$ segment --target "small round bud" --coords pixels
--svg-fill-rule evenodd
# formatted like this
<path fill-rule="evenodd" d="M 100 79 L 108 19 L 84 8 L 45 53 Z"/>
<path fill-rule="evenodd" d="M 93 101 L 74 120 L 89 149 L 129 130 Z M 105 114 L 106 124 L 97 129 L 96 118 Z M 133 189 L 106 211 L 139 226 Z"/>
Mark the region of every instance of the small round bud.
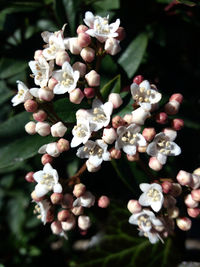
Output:
<path fill-rule="evenodd" d="M 151 142 L 155 136 L 156 134 L 155 128 L 144 128 L 143 132 L 142 133 L 143 136 L 147 142 Z"/>
<path fill-rule="evenodd" d="M 35 202 L 39 202 L 45 198 L 43 197 L 37 197 L 36 194 L 35 190 L 31 193 L 31 197 Z"/>
<path fill-rule="evenodd" d="M 138 148 L 138 152 L 142 153 L 146 153 L 147 146 L 138 146 L 137 150 Z"/>
<path fill-rule="evenodd" d="M 46 164 L 49 163 L 51 164 L 53 161 L 53 157 L 50 155 L 46 153 L 47 154 L 45 154 L 41 157 L 41 161 L 44 166 Z"/>
<path fill-rule="evenodd" d="M 195 189 L 191 191 L 191 195 L 193 200 L 199 202 L 200 202 L 200 189 Z"/>
<path fill-rule="evenodd" d="M 30 183 L 35 182 L 34 178 L 33 177 L 34 172 L 28 172 L 25 177 L 26 181 Z"/>
<path fill-rule="evenodd" d="M 66 60 L 68 62 L 70 62 L 70 58 L 67 52 L 65 51 L 60 51 L 56 53 L 56 63 L 58 66 L 62 66 L 64 62 L 65 64 Z"/>
<path fill-rule="evenodd" d="M 156 157 L 151 157 L 149 160 L 149 167 L 154 170 L 156 171 L 160 171 L 162 169 L 163 165 L 158 161 Z"/>
<path fill-rule="evenodd" d="M 121 117 L 117 115 L 117 117 L 116 115 L 113 119 L 112 117 L 112 127 L 116 129 L 117 128 L 120 126 L 125 126 L 126 124 L 126 123 Z"/>
<path fill-rule="evenodd" d="M 140 107 L 136 109 L 132 112 L 132 122 L 136 124 L 143 125 L 144 125 L 145 121 L 149 116 L 150 118 L 150 112 L 149 112 L 145 110 L 141 107 Z"/>
<path fill-rule="evenodd" d="M 164 128 L 163 131 L 165 134 L 167 136 L 171 139 L 169 140 L 174 140 L 176 137 L 177 136 L 177 132 L 171 128 Z"/>
<path fill-rule="evenodd" d="M 192 174 L 192 181 L 190 185 L 191 188 L 194 189 L 198 189 L 200 186 L 200 176 L 195 174 Z"/>
<path fill-rule="evenodd" d="M 93 88 L 89 87 L 88 88 L 84 88 L 84 95 L 87 96 L 85 97 L 89 99 L 94 97 L 95 95 L 95 90 Z"/>
<path fill-rule="evenodd" d="M 134 77 L 133 82 L 134 83 L 138 84 L 139 85 L 144 79 L 142 75 L 138 75 Z"/>
<path fill-rule="evenodd" d="M 82 32 L 78 34 L 78 42 L 79 46 L 83 47 L 87 47 L 91 42 L 91 38 L 90 35 L 86 34 L 88 33 Z"/>
<path fill-rule="evenodd" d="M 54 137 L 63 137 L 65 134 L 67 130 L 67 126 L 66 128 L 65 126 L 62 122 L 58 122 L 52 126 L 51 127 L 51 135 Z"/>
<path fill-rule="evenodd" d="M 174 206 L 173 208 L 168 209 L 168 214 L 171 219 L 174 219 L 178 217 L 179 215 L 179 208 Z"/>
<path fill-rule="evenodd" d="M 82 49 L 82 48 L 78 43 L 78 38 L 76 37 L 72 37 L 74 38 L 70 38 L 64 39 L 64 42 L 66 49 L 69 49 L 71 53 L 75 55 L 79 55 Z"/>
<path fill-rule="evenodd" d="M 87 160 L 86 163 L 87 168 L 88 172 L 97 172 L 101 167 L 101 165 L 100 165 L 97 167 L 92 164 L 91 164 L 89 160 Z"/>
<path fill-rule="evenodd" d="M 29 99 L 25 101 L 24 106 L 25 110 L 28 112 L 35 112 L 37 110 L 38 106 L 37 102 L 33 100 Z"/>
<path fill-rule="evenodd" d="M 166 124 L 168 119 L 168 115 L 164 112 L 161 112 L 155 116 L 157 117 L 155 118 L 157 123 L 162 124 Z"/>
<path fill-rule="evenodd" d="M 73 70 L 76 71 L 76 70 L 79 71 L 80 75 L 80 77 L 84 77 L 86 73 L 86 65 L 84 63 L 80 62 L 75 62 L 72 66 Z"/>
<path fill-rule="evenodd" d="M 98 201 L 98 206 L 101 208 L 107 208 L 109 206 L 110 202 L 109 198 L 106 196 L 101 196 Z"/>
<path fill-rule="evenodd" d="M 114 147 L 109 150 L 110 154 L 110 157 L 114 159 L 120 159 L 121 157 L 121 151 L 116 149 Z"/>
<path fill-rule="evenodd" d="M 43 51 L 41 50 L 36 50 L 34 54 L 34 57 L 35 61 L 38 61 L 39 57 L 42 55 Z"/>
<path fill-rule="evenodd" d="M 169 100 L 170 101 L 174 100 L 180 103 L 181 104 L 183 100 L 183 95 L 179 93 L 174 93 L 176 94 L 172 94 Z"/>
<path fill-rule="evenodd" d="M 166 113 L 169 115 L 174 115 L 178 113 L 180 105 L 180 103 L 175 100 L 171 100 L 173 101 L 168 102 L 165 106 L 164 108 Z"/>
<path fill-rule="evenodd" d="M 73 192 L 74 196 L 78 197 L 77 198 L 81 196 L 85 193 L 86 189 L 86 186 L 84 184 L 80 183 L 78 185 L 77 183 L 74 187 Z"/>
<path fill-rule="evenodd" d="M 45 111 L 43 110 L 38 110 L 37 112 L 33 113 L 33 116 L 34 120 L 35 120 L 39 122 L 43 122 L 47 117 L 47 115 Z"/>
<path fill-rule="evenodd" d="M 126 114 L 123 118 L 123 119 L 127 124 L 131 124 L 132 122 L 132 114 Z"/>
<path fill-rule="evenodd" d="M 81 201 L 81 206 L 89 208 L 94 205 L 95 201 L 95 198 L 93 194 L 89 191 L 85 191 L 80 197 L 80 198 L 81 199 L 77 199 L 78 205 L 79 207 L 79 200 Z"/>
<path fill-rule="evenodd" d="M 123 27 L 119 27 L 116 32 L 117 34 L 118 32 L 118 36 L 116 37 L 115 38 L 120 41 L 123 41 L 121 40 L 125 39 L 126 35 L 125 29 Z"/>
<path fill-rule="evenodd" d="M 77 207 L 73 207 L 71 211 L 75 216 L 78 216 L 83 214 L 84 212 L 84 208 L 81 206 Z"/>
<path fill-rule="evenodd" d="M 117 134 L 114 128 L 104 128 L 103 132 L 103 136 L 102 138 L 104 141 L 105 142 L 108 144 L 112 144 L 117 138 Z"/>
<path fill-rule="evenodd" d="M 123 101 L 120 95 L 121 94 L 115 93 L 111 93 L 108 98 L 108 101 L 112 103 L 113 104 L 113 108 L 115 109 L 120 107 L 122 105 Z"/>
<path fill-rule="evenodd" d="M 68 210 L 63 210 L 59 212 L 58 213 L 57 217 L 59 221 L 63 221 L 62 222 L 67 220 L 70 216 L 70 214 Z"/>
<path fill-rule="evenodd" d="M 168 181 L 164 181 L 161 186 L 162 186 L 162 189 L 165 194 L 168 194 L 172 188 L 172 183 Z"/>
<path fill-rule="evenodd" d="M 36 123 L 32 121 L 28 122 L 25 126 L 25 130 L 28 134 L 32 135 L 36 134 Z"/>
<path fill-rule="evenodd" d="M 71 194 L 68 193 L 64 195 L 62 201 L 62 207 L 65 208 L 69 209 L 72 208 L 73 204 L 73 200 L 74 202 L 73 197 Z"/>
<path fill-rule="evenodd" d="M 60 204 L 62 202 L 63 198 L 63 194 L 61 193 L 53 193 L 53 195 L 52 193 L 50 197 L 52 204 L 56 205 L 54 204 Z"/>
<path fill-rule="evenodd" d="M 182 188 L 180 184 L 176 183 L 172 183 L 172 187 L 170 191 L 170 194 L 175 197 L 179 196 L 182 192 Z"/>
<path fill-rule="evenodd" d="M 172 128 L 177 131 L 182 129 L 184 126 L 184 120 L 180 119 L 173 119 L 172 124 Z"/>
<path fill-rule="evenodd" d="M 177 226 L 183 231 L 187 231 L 190 230 L 192 224 L 191 220 L 187 217 L 184 217 L 180 218 L 180 217 L 176 219 Z"/>
<path fill-rule="evenodd" d="M 94 60 L 95 56 L 95 50 L 89 47 L 86 47 L 82 49 L 80 55 L 85 62 L 89 62 L 90 63 Z"/>
<path fill-rule="evenodd" d="M 37 133 L 42 136 L 46 136 L 50 134 L 50 125 L 46 122 L 37 122 L 36 127 L 36 129 L 35 127 Z"/>
<path fill-rule="evenodd" d="M 121 43 L 116 39 L 111 37 L 109 38 L 105 41 L 105 43 L 104 48 L 107 54 L 109 54 L 113 56 L 120 52 L 121 48 L 119 43 Z"/>
<path fill-rule="evenodd" d="M 54 98 L 54 94 L 52 90 L 49 90 L 45 88 L 40 88 L 38 91 L 38 95 L 40 100 L 46 101 L 49 102 Z"/>
<path fill-rule="evenodd" d="M 53 90 L 55 86 L 58 82 L 55 78 L 51 77 L 48 82 L 48 88 L 51 90 Z"/>
<path fill-rule="evenodd" d="M 179 183 L 180 184 L 184 186 L 190 185 L 192 181 L 192 174 L 189 173 L 185 171 L 181 170 L 180 169 L 179 173 L 178 173 L 176 178 Z"/>
<path fill-rule="evenodd" d="M 188 194 L 185 199 L 184 201 L 187 207 L 192 208 L 196 208 L 198 206 L 198 202 L 193 199 L 191 194 Z"/>
<path fill-rule="evenodd" d="M 70 147 L 69 142 L 69 141 L 63 138 L 62 138 L 58 140 L 57 145 L 59 152 L 61 153 L 65 151 L 68 151 Z"/>
<path fill-rule="evenodd" d="M 80 88 L 77 88 L 75 89 L 69 93 L 69 98 L 72 103 L 76 104 L 80 104 L 84 97 L 84 95 Z"/>
<path fill-rule="evenodd" d="M 139 154 L 137 151 L 135 155 L 128 155 L 127 153 L 126 157 L 127 156 L 128 161 L 132 162 L 140 160 L 139 159 Z"/>
<path fill-rule="evenodd" d="M 38 152 L 42 154 L 42 153 L 46 152 L 48 154 L 53 157 L 58 157 L 60 155 L 60 151 L 59 150 L 56 142 L 52 142 L 54 143 L 50 143 L 46 145 L 45 144 L 45 148 L 42 146 L 39 150 Z M 46 150 L 46 151 L 43 150 L 47 149 Z"/>
<path fill-rule="evenodd" d="M 79 25 L 77 29 L 77 34 L 83 33 L 87 31 L 88 29 L 88 27 L 84 25 Z"/>
<path fill-rule="evenodd" d="M 86 230 L 91 226 L 91 222 L 89 217 L 84 215 L 82 215 L 78 217 L 78 225 L 81 230 Z"/>
<path fill-rule="evenodd" d="M 85 74 L 85 78 L 89 86 L 94 87 L 99 86 L 100 84 L 100 76 L 96 71 L 92 70 L 86 75 Z"/>
<path fill-rule="evenodd" d="M 64 231 L 69 231 L 73 229 L 75 227 L 76 223 L 75 218 L 73 214 L 70 214 L 70 216 L 65 222 L 61 222 L 62 228 Z"/>
<path fill-rule="evenodd" d="M 55 221 L 51 223 L 51 229 L 53 233 L 53 234 L 58 235 L 63 231 L 62 228 L 61 223 L 59 221 Z"/>
<path fill-rule="evenodd" d="M 195 218 L 199 216 L 200 214 L 200 209 L 198 208 L 187 208 L 187 212 L 190 217 Z"/>
<path fill-rule="evenodd" d="M 136 200 L 129 200 L 128 204 L 127 205 L 128 210 L 132 213 L 139 213 L 142 209 L 142 208 L 138 201 Z"/>

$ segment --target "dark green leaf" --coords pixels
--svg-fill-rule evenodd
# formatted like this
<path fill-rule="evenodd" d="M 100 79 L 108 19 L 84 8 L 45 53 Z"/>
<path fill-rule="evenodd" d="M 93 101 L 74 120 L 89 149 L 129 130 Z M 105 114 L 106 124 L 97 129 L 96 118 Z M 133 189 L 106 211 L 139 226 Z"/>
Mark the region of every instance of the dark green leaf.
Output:
<path fill-rule="evenodd" d="M 16 58 L 13 62 L 13 59 L 9 58 L 2 58 L 0 62 L 0 68 L 1 70 L 0 75 L 0 79 L 5 79 L 10 77 L 18 73 L 22 72 L 27 68 L 28 64 L 25 62 L 21 60 L 16 60 Z"/>
<path fill-rule="evenodd" d="M 115 77 L 110 81 L 101 89 L 101 93 L 104 99 L 108 99 L 107 98 L 110 93 L 120 93 L 121 87 L 121 77 L 122 76 L 118 75 Z"/>
<path fill-rule="evenodd" d="M 12 93 L 8 88 L 5 82 L 3 80 L 1 81 L 0 82 L 0 105 L 1 105 L 9 99 L 12 95 Z"/>
<path fill-rule="evenodd" d="M 99 1 L 95 1 L 94 5 L 93 5 L 96 10 L 106 10 L 106 11 L 114 9 L 118 9 L 120 6 L 120 1 L 118 0 L 111 0 L 113 1 L 107 0 L 101 0 Z"/>
<path fill-rule="evenodd" d="M 115 115 L 118 115 L 122 117 L 127 114 L 131 114 L 132 110 L 133 112 L 133 107 L 132 106 L 133 102 L 134 102 L 132 98 L 131 99 L 128 104 L 124 104 L 121 108 L 121 110 Z"/>

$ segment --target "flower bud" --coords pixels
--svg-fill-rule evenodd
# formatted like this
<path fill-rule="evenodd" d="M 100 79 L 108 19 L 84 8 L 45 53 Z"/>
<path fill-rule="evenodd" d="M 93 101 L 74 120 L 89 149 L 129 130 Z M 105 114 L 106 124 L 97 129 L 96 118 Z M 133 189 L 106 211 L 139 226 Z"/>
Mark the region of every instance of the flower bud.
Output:
<path fill-rule="evenodd" d="M 32 121 L 28 122 L 25 126 L 25 130 L 28 134 L 32 135 L 36 134 L 36 123 Z"/>
<path fill-rule="evenodd" d="M 108 101 L 112 103 L 113 104 L 113 108 L 115 109 L 121 106 L 123 102 L 122 98 L 121 98 L 120 94 L 116 93 L 111 93 L 108 98 Z"/>
<path fill-rule="evenodd" d="M 24 106 L 24 107 L 27 112 L 35 112 L 37 110 L 38 106 L 37 102 L 34 100 L 29 99 L 25 101 Z"/>
<path fill-rule="evenodd" d="M 89 62 L 89 63 L 93 61 L 95 57 L 95 50 L 89 47 L 86 47 L 82 49 L 80 54 L 82 58 L 85 62 Z"/>
<path fill-rule="evenodd" d="M 62 202 L 63 198 L 63 194 L 61 193 L 53 193 L 53 195 L 52 193 L 50 197 L 52 204 L 56 205 L 54 204 L 60 204 Z"/>
<path fill-rule="evenodd" d="M 61 153 L 65 151 L 68 151 L 70 147 L 69 142 L 69 141 L 63 138 L 62 138 L 58 140 L 57 145 L 59 152 Z"/>
<path fill-rule="evenodd" d="M 155 128 L 144 128 L 143 132 L 142 133 L 143 136 L 147 142 L 151 142 L 155 136 L 156 134 Z"/>
<path fill-rule="evenodd" d="M 36 62 L 42 54 L 43 51 L 41 50 L 36 50 L 34 54 L 34 58 Z"/>
<path fill-rule="evenodd" d="M 168 117 L 166 113 L 165 112 L 161 112 L 157 114 L 155 120 L 156 118 L 156 122 L 160 124 L 166 124 L 168 119 Z"/>
<path fill-rule="evenodd" d="M 80 54 L 80 53 L 82 49 L 82 47 L 80 47 L 78 43 L 78 38 L 76 37 L 72 37 L 74 38 L 70 38 L 64 39 L 64 43 L 67 50 L 68 48 L 72 54 L 76 55 Z"/>
<path fill-rule="evenodd" d="M 47 154 L 48 154 L 53 157 L 58 157 L 60 155 L 60 151 L 59 150 L 56 142 L 51 143 L 47 144 L 46 149 Z M 40 153 L 43 153 L 39 151 L 41 150 L 37 151 Z"/>
<path fill-rule="evenodd" d="M 177 201 L 176 200 L 173 196 L 169 195 L 165 195 L 164 198 L 163 206 L 168 209 L 171 209 L 175 207 Z"/>
<path fill-rule="evenodd" d="M 173 208 L 168 209 L 168 214 L 171 219 L 174 219 L 178 217 L 179 215 L 179 208 L 174 206 Z"/>
<path fill-rule="evenodd" d="M 121 117 L 117 115 L 117 117 L 116 115 L 113 119 L 112 117 L 112 127 L 116 129 L 117 128 L 120 126 L 125 126 L 126 124 L 126 123 Z"/>
<path fill-rule="evenodd" d="M 100 85 L 100 76 L 96 71 L 92 70 L 86 75 L 85 74 L 85 78 L 89 86 L 95 87 Z"/>
<path fill-rule="evenodd" d="M 90 163 L 88 159 L 86 162 L 86 164 L 88 172 L 97 172 L 101 167 L 101 165 L 100 165 L 97 167 Z"/>
<path fill-rule="evenodd" d="M 31 197 L 35 202 L 39 202 L 44 199 L 44 196 L 39 198 L 39 197 L 36 196 L 35 190 L 31 193 Z"/>
<path fill-rule="evenodd" d="M 138 84 L 139 85 L 144 79 L 142 75 L 138 75 L 134 77 L 133 82 L 134 83 Z"/>
<path fill-rule="evenodd" d="M 137 150 L 138 148 L 138 152 L 143 153 L 145 153 L 147 148 L 147 146 L 138 146 Z"/>
<path fill-rule="evenodd" d="M 175 197 L 179 196 L 182 192 L 182 188 L 180 184 L 176 183 L 174 183 L 173 182 L 172 187 L 170 191 L 170 194 Z"/>
<path fill-rule="evenodd" d="M 85 193 L 86 189 L 86 186 L 84 184 L 80 183 L 78 185 L 77 183 L 74 187 L 73 192 L 74 196 L 78 197 L 77 198 L 81 196 Z"/>
<path fill-rule="evenodd" d="M 169 140 L 174 140 L 176 137 L 177 136 L 177 132 L 171 128 L 164 128 L 163 131 L 165 134 L 167 136 L 171 139 Z"/>
<path fill-rule="evenodd" d="M 127 156 L 128 161 L 132 162 L 140 160 L 139 159 L 139 154 L 137 151 L 135 155 L 128 155 L 127 153 L 126 157 Z"/>
<path fill-rule="evenodd" d="M 199 216 L 200 214 L 200 209 L 198 208 L 187 208 L 187 212 L 190 217 L 195 218 Z"/>
<path fill-rule="evenodd" d="M 82 100 L 84 97 L 84 95 L 80 88 L 77 88 L 75 89 L 69 93 L 69 98 L 72 103 L 76 104 L 80 104 Z"/>
<path fill-rule="evenodd" d="M 200 202 L 200 189 L 195 189 L 191 191 L 191 195 L 193 200 L 199 202 Z"/>
<path fill-rule="evenodd" d="M 62 207 L 65 208 L 69 209 L 72 208 L 73 204 L 73 200 L 74 202 L 73 197 L 72 195 L 67 193 L 67 194 L 64 195 L 62 201 Z"/>
<path fill-rule="evenodd" d="M 193 174 L 198 175 L 200 176 L 200 168 L 198 168 L 194 170 L 193 173 Z"/>
<path fill-rule="evenodd" d="M 91 39 L 90 35 L 86 34 L 88 33 L 82 32 L 78 34 L 78 43 L 80 47 L 86 47 L 91 43 Z"/>
<path fill-rule="evenodd" d="M 82 215 L 78 217 L 78 225 L 81 230 L 86 230 L 91 226 L 91 222 L 89 217 L 84 215 Z"/>
<path fill-rule="evenodd" d="M 77 34 L 83 33 L 87 31 L 88 29 L 88 27 L 84 25 L 79 25 L 77 29 Z"/>
<path fill-rule="evenodd" d="M 198 175 L 192 174 L 192 181 L 190 185 L 191 188 L 194 189 L 198 189 L 200 186 L 200 176 Z"/>
<path fill-rule="evenodd" d="M 40 88 L 38 91 L 38 95 L 40 100 L 46 101 L 49 102 L 54 98 L 54 94 L 52 90 L 44 89 L 45 88 Z"/>
<path fill-rule="evenodd" d="M 104 128 L 103 133 L 102 139 L 108 144 L 112 144 L 117 138 L 117 134 L 114 128 Z"/>
<path fill-rule="evenodd" d="M 46 136 L 50 134 L 50 125 L 46 122 L 38 122 L 36 123 L 36 127 L 35 129 L 38 134 L 42 136 Z"/>
<path fill-rule="evenodd" d="M 136 200 L 129 200 L 128 204 L 127 205 L 128 210 L 132 213 L 139 213 L 142 209 L 142 208 L 138 201 Z"/>
<path fill-rule="evenodd" d="M 182 129 L 184 126 L 184 120 L 180 119 L 173 119 L 172 124 L 172 128 L 177 131 Z"/>
<path fill-rule="evenodd" d="M 183 95 L 179 93 L 174 93 L 176 94 L 172 94 L 169 100 L 170 101 L 174 100 L 180 103 L 181 104 L 183 100 Z"/>
<path fill-rule="evenodd" d="M 114 159 L 120 159 L 121 157 L 121 151 L 116 149 L 114 147 L 109 150 L 110 154 L 110 157 Z"/>
<path fill-rule="evenodd" d="M 189 186 L 191 184 L 192 180 L 192 174 L 189 173 L 185 171 L 181 170 L 180 169 L 179 173 L 178 173 L 176 178 L 179 183 L 180 184 L 184 186 Z"/>
<path fill-rule="evenodd" d="M 93 194 L 89 191 L 86 191 L 80 196 L 81 206 L 89 208 L 94 205 L 95 201 L 95 198 Z M 79 200 L 77 198 L 78 206 L 80 206 L 79 204 Z"/>
<path fill-rule="evenodd" d="M 86 65 L 84 63 L 80 62 L 75 62 L 72 66 L 73 70 L 76 71 L 76 70 L 79 71 L 80 75 L 80 77 L 84 77 L 86 73 Z"/>
<path fill-rule="evenodd" d="M 75 226 L 76 223 L 75 218 L 73 214 L 71 214 L 69 218 L 64 222 L 61 222 L 62 228 L 64 231 L 68 231 L 72 230 Z"/>
<path fill-rule="evenodd" d="M 150 117 L 150 112 L 146 111 L 141 107 L 138 108 L 132 112 L 132 122 L 140 125 L 144 125 L 145 120 L 149 117 Z"/>
<path fill-rule="evenodd" d="M 85 97 L 89 99 L 94 97 L 95 95 L 95 90 L 93 88 L 89 87 L 88 88 L 84 88 L 84 95 L 87 96 Z"/>
<path fill-rule="evenodd" d="M 162 186 L 162 189 L 165 194 L 168 194 L 172 188 L 172 183 L 168 181 L 164 181 L 161 186 Z"/>
<path fill-rule="evenodd" d="M 63 221 L 62 222 L 67 220 L 70 216 L 70 214 L 68 210 L 62 210 L 59 212 L 58 213 L 57 217 L 59 221 Z"/>
<path fill-rule="evenodd" d="M 65 61 L 70 62 L 70 58 L 67 52 L 65 51 L 60 51 L 56 53 L 56 57 L 55 61 L 56 59 L 56 63 L 58 66 L 62 66 Z"/>
<path fill-rule="evenodd" d="M 71 211 L 75 216 L 78 216 L 83 214 L 84 212 L 84 208 L 81 206 L 77 207 L 73 207 Z"/>
<path fill-rule="evenodd" d="M 120 53 L 121 48 L 119 44 L 120 42 L 116 39 L 111 37 L 109 38 L 105 41 L 105 43 L 104 48 L 106 52 L 107 53 L 113 56 L 117 54 L 119 51 Z"/>
<path fill-rule="evenodd" d="M 62 232 L 62 227 L 60 222 L 59 221 L 55 221 L 51 223 L 51 229 L 53 233 L 53 234 L 58 235 Z"/>
<path fill-rule="evenodd" d="M 190 230 L 192 224 L 191 220 L 187 217 L 184 217 L 180 218 L 180 217 L 176 219 L 177 226 L 183 231 L 187 231 Z"/>
<path fill-rule="evenodd" d="M 67 130 L 67 126 L 66 128 L 62 122 L 58 122 L 52 126 L 51 127 L 51 135 L 54 137 L 63 137 L 65 134 Z"/>
<path fill-rule="evenodd" d="M 53 161 L 53 157 L 50 155 L 46 153 L 47 154 L 45 154 L 41 157 L 41 161 L 44 166 L 46 164 L 49 163 L 51 164 Z"/>
<path fill-rule="evenodd" d="M 106 196 L 101 196 L 98 201 L 98 206 L 101 208 L 107 208 L 108 207 L 110 203 L 110 199 Z"/>
<path fill-rule="evenodd" d="M 154 170 L 156 171 L 160 171 L 162 169 L 163 165 L 158 161 L 156 157 L 151 157 L 149 160 L 149 167 Z"/>
<path fill-rule="evenodd" d="M 55 86 L 58 82 L 55 78 L 51 77 L 48 82 L 48 88 L 53 91 L 53 90 Z"/>
<path fill-rule="evenodd" d="M 193 199 L 191 194 L 188 194 L 185 199 L 184 201 L 187 207 L 192 208 L 196 208 L 198 206 L 198 202 Z"/>
<path fill-rule="evenodd" d="M 35 120 L 39 122 L 43 122 L 47 117 L 47 115 L 45 111 L 43 110 L 38 110 L 37 112 L 33 113 L 33 116 L 34 120 Z"/>
<path fill-rule="evenodd" d="M 125 39 L 126 33 L 125 34 L 125 29 L 123 27 L 119 27 L 116 32 L 117 34 L 118 32 L 118 36 L 114 38 L 120 41 L 123 41 L 121 40 Z"/>
<path fill-rule="evenodd" d="M 168 102 L 165 106 L 164 108 L 166 113 L 169 115 L 174 115 L 178 113 L 180 105 L 180 103 L 175 100 L 171 100 L 173 101 Z"/>
<path fill-rule="evenodd" d="M 123 119 L 127 124 L 131 124 L 132 122 L 132 114 L 126 114 L 123 118 Z"/>
<path fill-rule="evenodd" d="M 26 181 L 30 183 L 35 182 L 34 178 L 33 177 L 34 172 L 28 172 L 25 177 Z"/>

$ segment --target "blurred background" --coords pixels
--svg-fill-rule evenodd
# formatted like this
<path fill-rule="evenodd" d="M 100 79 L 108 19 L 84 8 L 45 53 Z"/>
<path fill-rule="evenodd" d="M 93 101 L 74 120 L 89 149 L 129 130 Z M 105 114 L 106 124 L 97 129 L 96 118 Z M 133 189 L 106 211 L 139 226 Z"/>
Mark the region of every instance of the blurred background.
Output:
<path fill-rule="evenodd" d="M 10 99 L 17 92 L 16 80 L 22 80 L 28 87 L 33 85 L 30 76 L 31 71 L 28 67 L 28 62 L 33 59 L 34 51 L 41 48 L 43 44 L 41 36 L 42 31 L 57 31 L 67 22 L 65 36 L 75 36 L 77 26 L 82 23 L 86 10 L 102 16 L 109 14 L 111 22 L 119 18 L 126 31 L 126 39 L 121 42 L 122 51 L 115 57 L 107 57 L 102 61 L 101 72 L 102 76 L 101 83 L 102 87 L 115 77 L 114 81 L 122 90 L 131 84 L 134 76 L 140 74 L 155 84 L 163 94 L 163 101 L 167 101 L 171 94 L 179 92 L 185 96 L 179 115 L 185 121 L 185 128 L 178 133 L 177 143 L 182 147 L 182 155 L 174 159 L 170 159 L 164 170 L 158 173 L 152 173 L 157 177 L 163 177 L 174 178 L 180 169 L 190 172 L 200 166 L 200 44 L 200 1 L 181 0 L 177 1 L 165 0 L 98 0 L 45 0 L 19 1 L 0 0 L 0 107 L 0 238 L 0 267 L 19 266 L 83 266 L 175 266 L 182 261 L 200 261 L 199 246 L 200 231 L 198 219 L 194 220 L 192 230 L 187 233 L 180 233 L 177 229 L 177 234 L 162 244 L 151 245 L 146 239 L 138 238 L 137 228 L 128 224 L 129 213 L 126 208 L 127 201 L 131 198 L 138 197 L 136 187 L 140 183 L 149 180 L 135 163 L 124 163 L 123 157 L 116 166 L 106 162 L 102 169 L 94 175 L 88 174 L 84 176 L 82 181 L 86 184 L 88 189 L 98 196 L 104 194 L 110 196 L 113 203 L 108 210 L 100 210 L 95 207 L 88 212 L 92 218 L 93 225 L 86 236 L 77 231 L 69 234 L 69 241 L 51 234 L 49 226 L 44 226 L 33 215 L 34 206 L 31 202 L 30 194 L 33 190 L 33 185 L 26 182 L 24 177 L 27 172 L 40 170 L 42 166 L 37 151 L 41 144 L 47 143 L 50 139 L 37 136 L 28 136 L 24 130 L 24 124 L 31 119 L 31 115 L 25 112 L 22 105 L 15 108 L 11 106 Z M 62 175 L 73 175 L 82 163 L 69 153 L 56 163 L 62 171 Z M 107 236 L 106 244 L 83 251 L 74 250 L 82 243 L 82 248 L 101 240 L 101 236 Z M 57 106 L 57 110 L 63 118 L 70 112 L 70 116 L 74 117 L 75 110 L 68 111 L 66 106 L 61 107 Z M 124 175 L 126 182 L 122 181 Z"/>

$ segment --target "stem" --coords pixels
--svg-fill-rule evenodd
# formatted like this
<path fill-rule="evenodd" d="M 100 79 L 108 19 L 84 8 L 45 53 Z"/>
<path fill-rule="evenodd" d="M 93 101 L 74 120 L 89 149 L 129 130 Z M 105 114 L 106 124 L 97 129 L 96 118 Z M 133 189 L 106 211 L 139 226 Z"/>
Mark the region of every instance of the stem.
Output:
<path fill-rule="evenodd" d="M 86 170 L 87 169 L 86 162 L 85 162 L 77 172 L 78 173 L 76 173 L 71 177 L 68 179 L 67 180 L 68 185 L 70 186 L 75 184 L 80 183 L 80 178 L 79 178 Z"/>

